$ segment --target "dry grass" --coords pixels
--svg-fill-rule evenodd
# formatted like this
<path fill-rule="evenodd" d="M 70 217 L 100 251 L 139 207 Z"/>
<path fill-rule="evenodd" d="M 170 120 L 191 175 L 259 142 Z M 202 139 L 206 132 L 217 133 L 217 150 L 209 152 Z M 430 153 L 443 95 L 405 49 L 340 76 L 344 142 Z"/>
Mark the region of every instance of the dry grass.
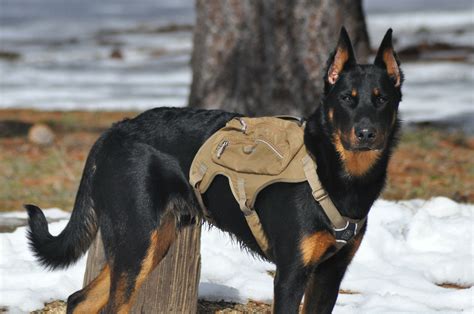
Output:
<path fill-rule="evenodd" d="M 435 196 L 445 196 L 460 202 L 474 202 L 474 137 L 459 133 L 447 133 L 441 130 L 427 128 L 404 133 L 399 146 L 391 161 L 389 168 L 389 181 L 383 197 L 387 199 L 394 199 L 429 198 Z"/>
<path fill-rule="evenodd" d="M 45 208 L 52 207 L 58 207 L 66 209 L 71 209 L 75 195 L 88 151 L 101 132 L 107 128 L 114 122 L 127 117 L 133 117 L 137 113 L 107 112 L 38 112 L 27 110 L 5 110 L 0 112 L 0 120 L 20 120 L 24 122 L 33 123 L 39 122 L 47 124 L 53 128 L 56 134 L 54 145 L 47 147 L 41 147 L 29 143 L 24 133 L 14 137 L 0 137 L 0 192 L 0 211 L 21 210 L 22 204 L 27 203 L 35 203 Z"/>

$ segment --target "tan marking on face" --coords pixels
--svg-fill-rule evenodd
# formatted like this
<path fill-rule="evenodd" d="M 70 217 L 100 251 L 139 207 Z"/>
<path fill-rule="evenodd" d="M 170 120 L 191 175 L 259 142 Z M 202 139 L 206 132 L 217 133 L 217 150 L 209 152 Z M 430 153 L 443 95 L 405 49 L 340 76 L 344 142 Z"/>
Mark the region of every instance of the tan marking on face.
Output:
<path fill-rule="evenodd" d="M 380 94 L 380 90 L 378 88 L 374 88 L 373 91 L 373 95 L 375 96 L 379 96 Z"/>
<path fill-rule="evenodd" d="M 352 176 L 363 176 L 375 163 L 380 157 L 381 151 L 377 150 L 363 151 L 350 151 L 346 150 L 342 144 L 341 140 L 341 136 L 339 132 L 334 136 L 334 143 L 336 150 L 339 154 L 344 166 L 347 173 Z M 351 131 L 351 142 L 354 143 L 355 137 L 353 128 Z"/>
<path fill-rule="evenodd" d="M 354 146 L 357 142 L 357 138 L 355 134 L 355 128 L 353 128 L 355 127 L 351 128 L 350 133 L 349 140 L 350 138 L 350 144 Z"/>
<path fill-rule="evenodd" d="M 310 265 L 315 263 L 319 261 L 323 255 L 327 252 L 329 248 L 335 244 L 335 240 L 334 236 L 327 231 L 320 231 L 304 237 L 300 244 L 300 248 L 304 265 Z"/>
<path fill-rule="evenodd" d="M 164 257 L 175 238 L 176 234 L 176 228 L 175 217 L 169 213 L 162 217 L 160 227 L 151 234 L 150 241 L 150 245 L 147 253 L 144 259 L 143 258 L 141 269 L 136 279 L 135 285 L 132 289 L 131 296 L 129 299 L 115 304 L 119 304 L 118 313 L 129 313 L 132 306 L 136 298 L 138 289 L 139 289 L 147 277 Z"/>
<path fill-rule="evenodd" d="M 358 94 L 357 90 L 354 88 L 352 88 L 351 95 L 352 97 L 356 97 Z"/>
<path fill-rule="evenodd" d="M 85 289 L 84 301 L 80 302 L 76 308 L 74 308 L 73 313 L 99 313 L 101 310 L 107 303 L 109 299 L 110 281 L 110 269 L 107 263 L 100 273 Z"/>
<path fill-rule="evenodd" d="M 334 110 L 333 108 L 330 108 L 328 112 L 328 116 L 330 121 L 333 122 Z"/>

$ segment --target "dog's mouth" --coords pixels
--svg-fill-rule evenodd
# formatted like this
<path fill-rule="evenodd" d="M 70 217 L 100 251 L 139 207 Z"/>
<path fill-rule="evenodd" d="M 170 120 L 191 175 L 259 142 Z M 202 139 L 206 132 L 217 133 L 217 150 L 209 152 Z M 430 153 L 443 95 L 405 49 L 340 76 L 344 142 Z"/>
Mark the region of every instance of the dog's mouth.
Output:
<path fill-rule="evenodd" d="M 374 143 L 370 144 L 366 143 L 352 143 L 349 141 L 344 140 L 344 138 L 341 138 L 341 143 L 343 147 L 346 151 L 355 152 L 371 152 L 369 151 L 378 152 L 382 150 L 383 150 L 384 145 L 383 141 L 382 143 Z"/>
<path fill-rule="evenodd" d="M 365 174 L 381 156 L 385 142 L 382 142 L 382 145 L 377 145 L 375 142 L 371 143 L 357 141 L 354 143 L 343 137 L 340 133 L 336 133 L 334 137 L 334 142 L 335 148 L 339 155 L 341 161 L 347 173 L 352 176 L 361 176 Z"/>
<path fill-rule="evenodd" d="M 349 149 L 348 150 L 356 152 L 359 151 L 363 152 L 367 151 L 378 150 L 372 147 L 366 146 L 359 146 L 361 147 L 356 147 Z"/>

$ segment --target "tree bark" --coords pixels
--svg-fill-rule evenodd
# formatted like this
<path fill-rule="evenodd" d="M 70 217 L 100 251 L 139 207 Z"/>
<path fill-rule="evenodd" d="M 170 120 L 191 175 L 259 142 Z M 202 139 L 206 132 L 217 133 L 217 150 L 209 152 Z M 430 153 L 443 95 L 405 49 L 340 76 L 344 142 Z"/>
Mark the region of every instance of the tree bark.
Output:
<path fill-rule="evenodd" d="M 359 61 L 365 62 L 369 52 L 369 41 L 365 23 L 361 0 L 214 0 L 197 0 L 197 20 L 194 37 L 194 48 L 192 57 L 193 79 L 190 96 L 190 106 L 212 109 L 218 108 L 250 115 L 270 115 L 283 114 L 310 115 L 319 103 L 323 87 L 323 74 L 328 56 L 336 44 L 341 26 L 345 25 L 349 32 Z"/>
<path fill-rule="evenodd" d="M 146 280 L 140 289 L 136 300 L 133 306 L 131 313 L 137 314 L 146 313 L 197 313 L 198 288 L 200 271 L 200 227 L 187 227 L 182 230 L 166 256 Z M 100 235 L 98 235 L 89 250 L 87 261 L 86 271 L 84 277 L 84 287 L 96 277 L 104 265 L 105 261 L 103 246 Z"/>

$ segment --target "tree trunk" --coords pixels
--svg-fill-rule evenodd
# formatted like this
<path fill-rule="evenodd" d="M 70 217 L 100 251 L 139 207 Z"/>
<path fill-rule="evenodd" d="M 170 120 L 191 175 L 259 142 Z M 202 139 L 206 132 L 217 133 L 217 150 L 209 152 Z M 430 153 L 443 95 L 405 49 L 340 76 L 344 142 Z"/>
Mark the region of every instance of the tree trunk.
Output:
<path fill-rule="evenodd" d="M 194 37 L 194 48 L 192 57 L 193 79 L 190 97 L 190 106 L 205 108 L 220 108 L 249 115 L 270 115 L 283 114 L 310 115 L 320 102 L 320 97 L 323 90 L 323 74 L 328 56 L 336 44 L 341 26 L 345 25 L 349 32 L 359 61 L 365 61 L 369 53 L 369 41 L 365 23 L 361 0 L 241 0 L 237 1 L 207 0 L 197 0 L 197 20 Z"/>
<path fill-rule="evenodd" d="M 197 313 L 198 288 L 200 269 L 200 227 L 187 227 L 182 230 L 178 236 L 176 241 L 171 247 L 167 255 L 146 280 L 140 289 L 131 313 Z M 105 262 L 103 246 L 100 235 L 98 235 L 89 250 L 87 261 L 86 271 L 84 277 L 84 286 L 86 285 L 96 277 L 102 268 Z"/>

